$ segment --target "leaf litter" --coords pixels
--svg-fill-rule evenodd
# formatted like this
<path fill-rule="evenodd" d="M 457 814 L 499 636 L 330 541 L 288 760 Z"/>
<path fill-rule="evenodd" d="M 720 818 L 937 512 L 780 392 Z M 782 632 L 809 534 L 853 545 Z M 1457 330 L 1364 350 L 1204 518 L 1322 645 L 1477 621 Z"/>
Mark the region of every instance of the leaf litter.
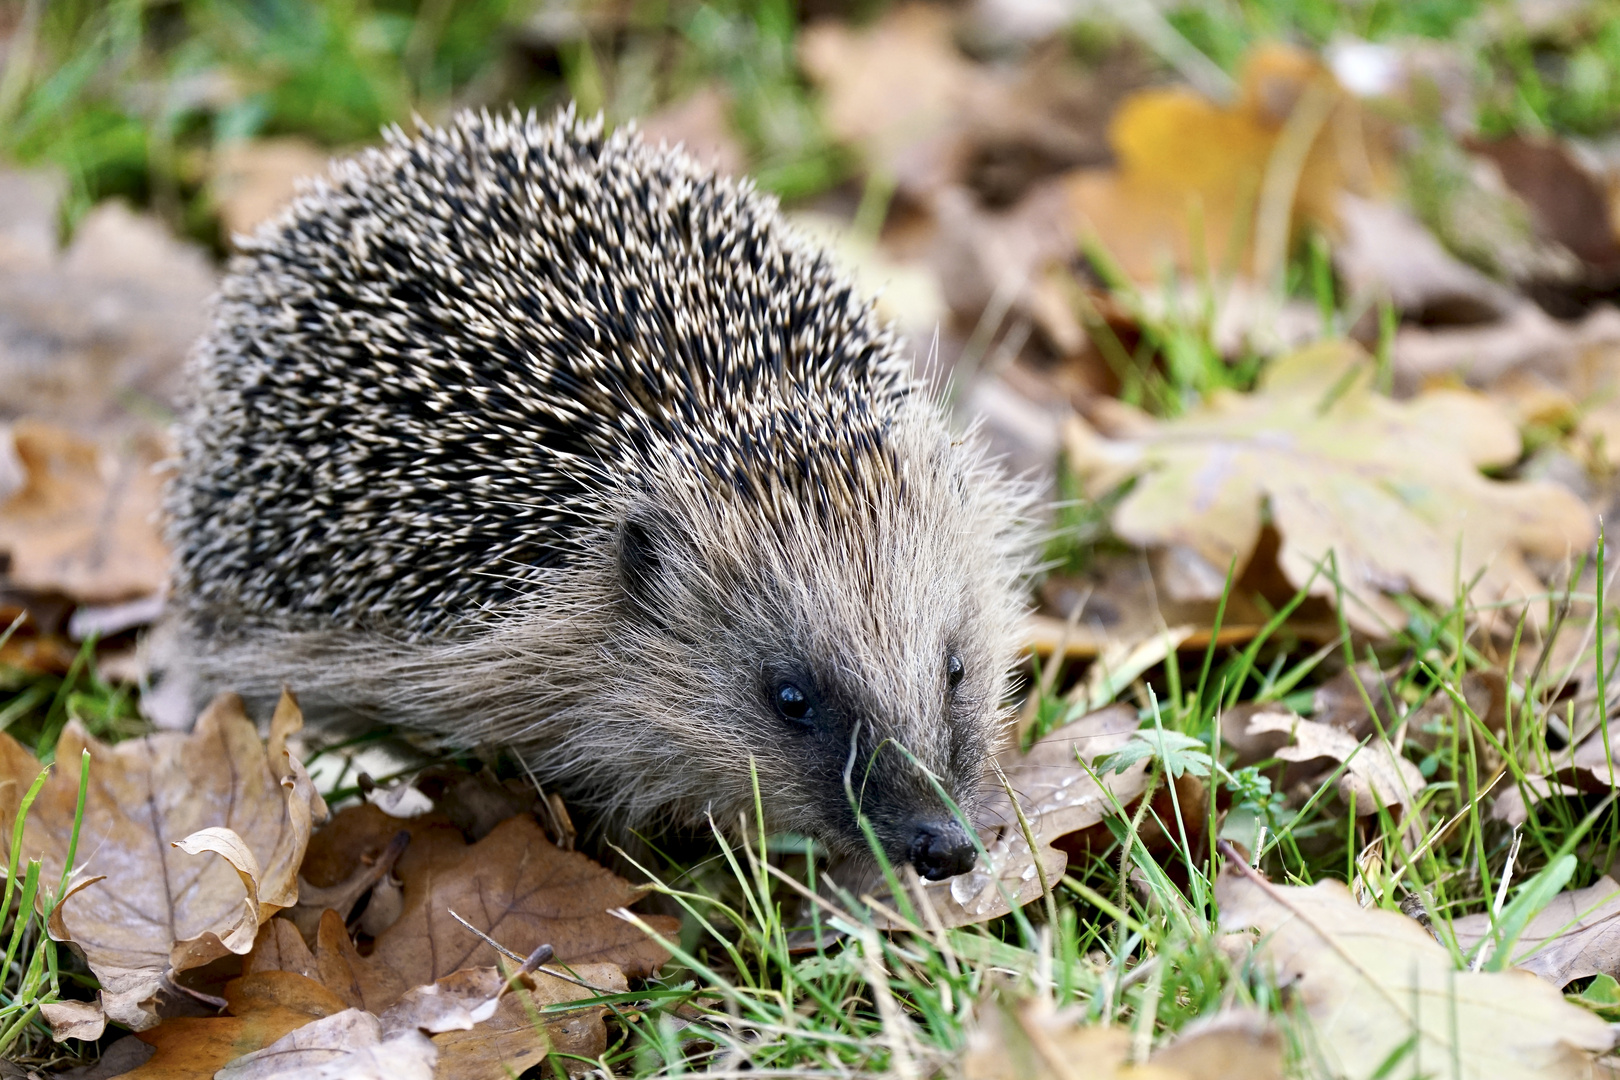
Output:
<path fill-rule="evenodd" d="M 237 697 L 227 694 L 208 706 L 190 733 L 162 733 L 108 747 L 70 721 L 56 747 L 57 761 L 76 762 L 87 751 L 92 762 L 70 891 L 53 912 L 51 935 L 81 951 L 101 985 L 100 1004 L 108 1018 L 138 1031 L 158 1024 L 158 993 L 173 976 L 231 954 L 247 954 L 263 921 L 296 901 L 296 877 L 314 820 L 325 815 L 324 804 L 298 761 L 279 749 L 302 721 L 289 697 L 282 700 L 272 738 L 279 762 L 261 740 Z M 22 853 L 41 860 L 46 878 L 61 874 L 75 830 L 78 777 L 61 768 L 54 770 L 23 824 Z M 0 732 L 0 761 L 5 771 L 3 818 L 14 821 L 20 797 L 41 767 L 10 735 Z"/>
<path fill-rule="evenodd" d="M 1308 887 L 1272 885 L 1253 873 L 1227 869 L 1216 882 L 1223 930 L 1258 932 L 1252 960 L 1294 993 L 1312 1022 L 1320 1060 L 1331 1073 L 1355 1080 L 1433 1069 L 1462 1080 L 1588 1076 L 1590 1055 L 1607 1051 L 1616 1039 L 1608 1025 L 1590 1012 L 1565 1000 L 1555 987 L 1527 972 L 1458 971 L 1450 953 L 1415 920 L 1397 912 L 1363 908 L 1341 882 L 1327 880 Z"/>
<path fill-rule="evenodd" d="M 1375 367 L 1355 346 L 1330 342 L 1272 361 L 1252 396 L 1219 392 L 1180 420 L 1152 423 L 1125 437 L 1109 438 L 1074 417 L 1069 426 L 1068 450 L 1090 493 L 1101 496 L 1134 477 L 1137 482 L 1113 513 L 1119 534 L 1139 544 L 1172 546 L 1194 552 L 1208 570 L 1201 580 L 1223 582 L 1229 565 L 1246 566 L 1268 517 L 1283 538 L 1278 563 L 1291 585 L 1325 597 L 1345 594 L 1343 613 L 1354 628 L 1382 637 L 1405 622 L 1391 596 L 1406 592 L 1450 604 L 1458 582 L 1473 582 L 1468 600 L 1482 611 L 1501 601 L 1521 603 L 1541 593 L 1545 586 L 1524 561 L 1528 553 L 1559 560 L 1587 548 L 1596 537 L 1594 515 L 1581 500 L 1554 483 L 1488 480 L 1479 467 L 1512 462 L 1520 452 L 1519 434 L 1493 405 L 1473 394 L 1438 390 L 1403 403 L 1374 393 Z"/>

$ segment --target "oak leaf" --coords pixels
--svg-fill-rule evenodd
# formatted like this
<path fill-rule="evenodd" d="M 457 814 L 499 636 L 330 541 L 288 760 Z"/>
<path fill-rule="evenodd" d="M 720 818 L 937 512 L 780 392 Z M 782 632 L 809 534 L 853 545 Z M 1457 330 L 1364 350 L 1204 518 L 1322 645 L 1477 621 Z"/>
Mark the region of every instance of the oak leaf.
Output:
<path fill-rule="evenodd" d="M 408 986 L 429 983 L 460 968 L 493 964 L 496 953 L 457 921 L 457 914 L 516 954 L 525 955 L 544 943 L 552 945 L 559 963 L 615 963 L 633 978 L 652 974 L 669 958 L 664 948 L 610 913 L 637 900 L 642 892 L 580 853 L 558 850 L 531 816 L 525 815 L 507 820 L 474 846 L 440 833 L 433 845 L 413 843 L 397 865 L 405 890 L 404 909 L 398 921 L 379 936 L 369 961 L 396 970 Z M 674 935 L 679 922 L 663 915 L 647 919 L 664 934 Z"/>
<path fill-rule="evenodd" d="M 337 913 L 328 910 L 322 920 L 315 950 L 311 951 L 288 919 L 273 919 L 261 930 L 257 945 L 244 964 L 248 972 L 275 970 L 307 974 L 349 1007 L 380 1017 L 383 1035 L 410 1028 L 428 1033 L 439 1051 L 439 1075 L 499 1079 L 522 1072 L 553 1051 L 592 1059 L 606 1049 L 605 1006 L 592 1005 L 542 1016 L 538 1009 L 629 989 L 623 973 L 616 964 L 568 964 L 574 983 L 543 970 L 525 975 L 519 985 L 503 994 L 504 976 L 494 967 L 459 969 L 431 983 L 402 990 L 397 973 L 372 966 L 354 948 Z"/>
<path fill-rule="evenodd" d="M 1476 606 L 1527 599 L 1544 588 L 1524 560 L 1527 553 L 1556 558 L 1584 549 L 1595 539 L 1594 515 L 1574 494 L 1547 482 L 1496 482 L 1478 469 L 1515 461 L 1521 445 L 1513 424 L 1489 401 L 1462 391 L 1436 391 L 1399 403 L 1373 391 L 1374 365 L 1351 343 L 1326 342 L 1272 362 L 1252 395 L 1218 391 L 1204 404 L 1172 422 L 1144 422 L 1129 436 L 1110 440 L 1075 418 L 1068 431 L 1069 456 L 1091 494 L 1102 494 L 1135 477 L 1137 482 L 1113 512 L 1114 528 L 1132 542 L 1183 548 L 1205 564 L 1207 574 L 1186 579 L 1221 583 L 1234 559 L 1241 570 L 1254 552 L 1268 518 L 1281 536 L 1278 564 L 1291 585 L 1327 598 L 1336 597 L 1335 583 L 1318 567 L 1333 552 L 1351 625 L 1381 635 L 1406 622 L 1391 595 L 1410 591 L 1449 607 L 1459 583 L 1473 582 L 1469 598 Z"/>
<path fill-rule="evenodd" d="M 1227 871 L 1215 885 L 1222 929 L 1231 932 L 1253 929 L 1261 934 L 1253 955 L 1298 1001 L 1314 1025 L 1315 1041 L 1333 1075 L 1359 1080 L 1379 1075 L 1415 1075 L 1438 1066 L 1459 1080 L 1546 1080 L 1589 1076 L 1594 1055 L 1610 1049 L 1615 1037 L 1603 1020 L 1564 1000 L 1558 990 L 1527 972 L 1456 971 L 1451 955 L 1414 920 L 1396 912 L 1362 908 L 1342 883 L 1328 880 L 1307 888 L 1278 886 Z"/>
<path fill-rule="evenodd" d="M 285 955 L 292 970 L 318 970 L 323 981 L 351 1005 L 382 1013 L 412 987 L 429 984 L 461 968 L 492 965 L 497 955 L 456 917 L 522 956 L 542 944 L 551 945 L 559 962 L 571 964 L 615 963 L 631 976 L 649 975 L 668 958 L 662 947 L 610 913 L 637 900 L 642 892 L 581 854 L 556 849 L 530 815 L 519 815 L 500 824 L 477 844 L 467 845 L 460 831 L 436 812 L 407 820 L 391 818 L 371 805 L 343 809 L 317 834 L 304 867 L 306 875 L 323 883 L 342 878 L 343 867 L 375 860 L 402 830 L 412 838 L 394 868 L 405 889 L 400 917 L 378 935 L 372 953 L 363 957 L 348 936 L 342 916 L 329 910 L 319 918 L 313 954 L 300 953 L 296 935 L 276 927 L 261 939 L 254 955 Z M 673 936 L 679 924 L 666 916 L 647 917 L 657 932 Z"/>
<path fill-rule="evenodd" d="M 235 695 L 221 695 L 204 712 L 191 733 L 164 732 L 109 747 L 90 736 L 76 722 L 68 724 L 57 746 L 57 761 L 77 763 L 85 749 L 91 753 L 90 776 L 72 886 L 52 915 L 50 929 L 55 938 L 74 944 L 101 982 L 101 1003 L 109 1018 L 140 1031 L 158 1022 L 152 1002 L 164 978 L 231 953 L 247 954 L 261 923 L 275 911 L 296 902 L 296 875 L 314 819 L 325 810 L 301 764 L 279 748 L 279 763 L 269 753 Z M 58 768 L 45 784 L 24 825 L 22 856 L 40 858 L 45 881 L 60 876 L 73 830 L 78 790 L 78 770 Z M 0 791 L 24 791 L 40 765 L 7 735 L 0 733 Z M 299 717 L 289 697 L 278 708 L 276 747 Z M 16 814 L 13 801 L 1 817 Z"/>

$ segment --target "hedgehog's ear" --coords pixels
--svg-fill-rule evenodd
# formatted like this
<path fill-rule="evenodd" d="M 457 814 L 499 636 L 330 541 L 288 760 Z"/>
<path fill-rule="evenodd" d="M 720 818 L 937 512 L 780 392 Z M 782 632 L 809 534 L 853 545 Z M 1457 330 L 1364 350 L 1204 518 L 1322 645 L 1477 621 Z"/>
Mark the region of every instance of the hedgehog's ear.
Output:
<path fill-rule="evenodd" d="M 677 523 L 666 510 L 638 507 L 631 510 L 620 523 L 617 540 L 617 563 L 621 586 L 626 597 L 640 613 L 659 622 L 663 621 L 672 592 L 679 586 L 677 572 L 682 544 Z"/>

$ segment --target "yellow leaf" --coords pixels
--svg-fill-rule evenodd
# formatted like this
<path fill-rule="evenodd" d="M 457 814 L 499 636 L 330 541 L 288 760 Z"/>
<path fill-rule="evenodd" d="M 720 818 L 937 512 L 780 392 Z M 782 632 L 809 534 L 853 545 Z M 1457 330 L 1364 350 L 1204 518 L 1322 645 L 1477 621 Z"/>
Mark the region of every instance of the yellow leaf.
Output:
<path fill-rule="evenodd" d="M 1274 43 L 1257 50 L 1247 62 L 1239 101 L 1223 107 L 1181 88 L 1155 88 L 1135 94 L 1116 112 L 1108 134 L 1118 160 L 1113 168 L 1079 170 L 1068 179 L 1069 197 L 1080 235 L 1096 241 L 1131 278 L 1144 283 L 1158 280 L 1168 265 L 1187 271 L 1238 268 L 1264 278 L 1279 271 L 1293 227 L 1304 221 L 1331 228 L 1336 221 L 1339 192 L 1373 193 L 1386 185 L 1390 169 L 1384 139 L 1325 69 L 1306 53 Z"/>

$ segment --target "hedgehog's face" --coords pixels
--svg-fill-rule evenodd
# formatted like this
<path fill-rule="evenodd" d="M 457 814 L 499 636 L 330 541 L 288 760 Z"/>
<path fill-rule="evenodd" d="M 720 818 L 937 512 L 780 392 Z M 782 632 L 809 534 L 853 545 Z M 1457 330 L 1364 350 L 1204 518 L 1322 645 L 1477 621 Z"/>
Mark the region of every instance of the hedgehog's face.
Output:
<path fill-rule="evenodd" d="M 838 852 L 862 853 L 868 845 L 855 810 L 864 815 L 891 862 L 911 862 L 924 877 L 938 879 L 966 871 L 974 863 L 974 845 L 948 803 L 970 813 L 999 733 L 1021 606 L 1016 587 L 1018 552 L 1004 489 L 969 490 L 965 468 L 948 457 L 968 452 L 936 443 L 928 448 L 949 466 L 930 483 L 909 483 L 904 494 L 883 491 L 859 523 L 776 507 L 771 521 L 710 499 L 675 510 L 635 509 L 620 527 L 619 566 L 628 616 L 640 627 L 637 665 L 667 692 L 659 709 L 671 743 L 692 742 L 678 758 L 701 762 L 708 807 L 723 822 L 753 811 L 755 774 L 769 829 L 810 834 Z"/>

